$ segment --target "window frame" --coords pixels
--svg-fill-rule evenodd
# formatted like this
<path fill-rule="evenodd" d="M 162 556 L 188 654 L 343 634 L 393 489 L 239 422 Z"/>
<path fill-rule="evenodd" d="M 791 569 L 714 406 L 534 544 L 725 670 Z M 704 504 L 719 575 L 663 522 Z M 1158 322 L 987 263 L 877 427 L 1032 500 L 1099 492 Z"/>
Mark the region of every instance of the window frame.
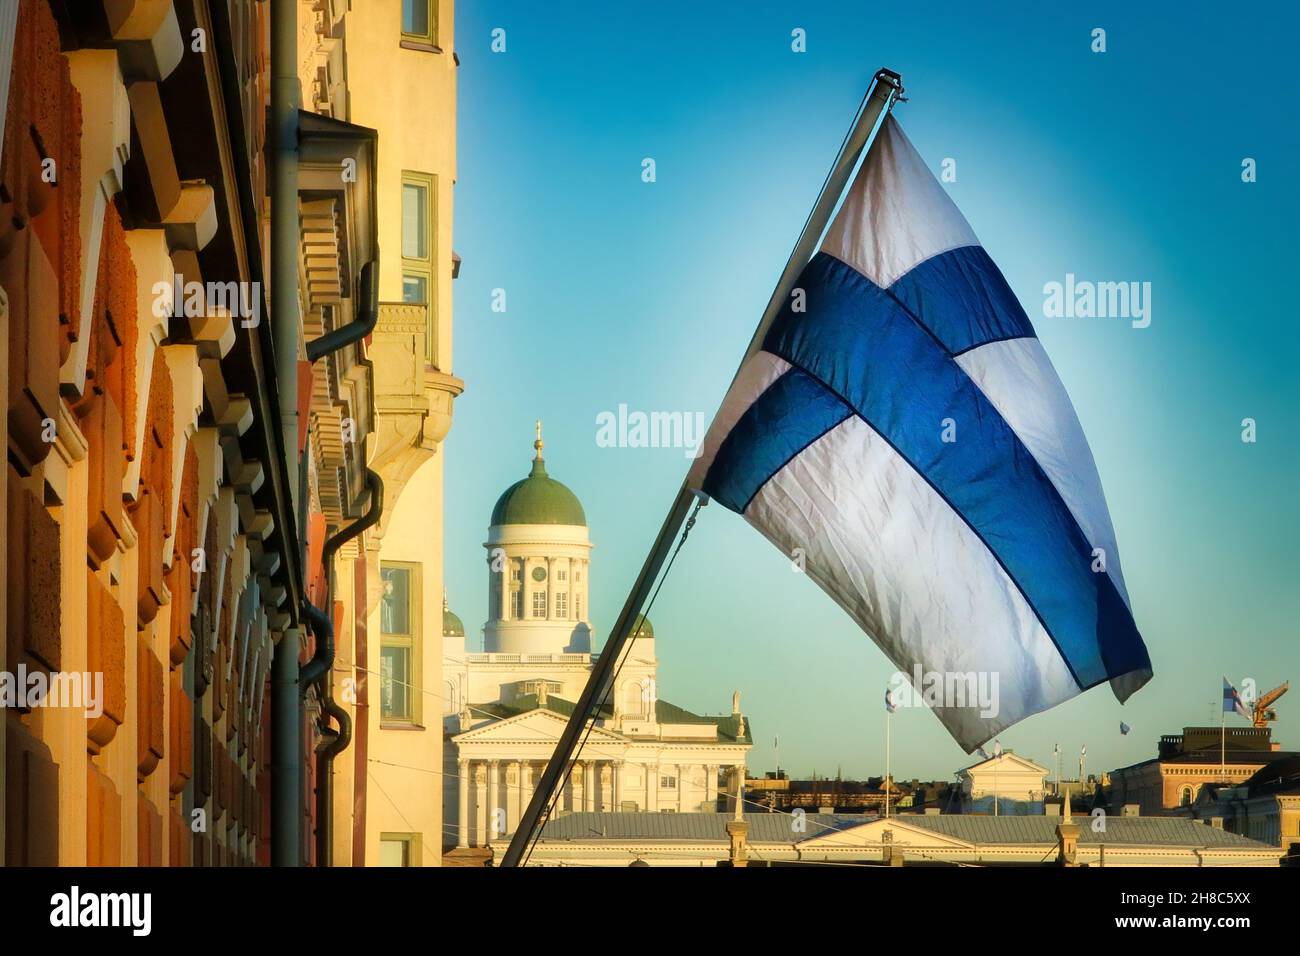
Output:
<path fill-rule="evenodd" d="M 380 611 L 380 648 L 381 664 L 380 697 L 380 726 L 409 727 L 422 727 L 422 670 L 423 603 L 422 598 L 423 570 L 420 562 L 388 561 L 380 559 L 381 582 L 384 569 L 401 569 L 409 572 L 409 587 L 407 612 L 408 634 L 395 634 L 384 631 L 382 616 L 382 596 Z M 405 647 L 409 652 L 409 677 L 407 689 L 409 716 L 396 716 L 386 711 L 383 696 L 382 657 L 384 650 L 389 647 Z"/>
<path fill-rule="evenodd" d="M 406 861 L 403 868 L 415 868 L 421 866 L 420 857 L 420 850 L 421 842 L 419 833 L 381 832 L 379 836 L 382 851 L 382 843 L 400 843 L 405 845 L 405 855 Z"/>
<path fill-rule="evenodd" d="M 424 2 L 427 14 L 428 30 L 422 33 L 407 31 L 405 21 L 405 0 L 403 0 L 403 7 L 399 14 L 399 24 L 402 41 L 418 44 L 426 44 L 432 47 L 438 47 L 437 39 L 439 24 L 438 0 L 412 0 L 413 7 L 418 2 Z"/>
<path fill-rule="evenodd" d="M 426 292 L 425 307 L 425 320 L 426 334 L 425 361 L 437 366 L 437 301 L 439 290 L 436 280 L 438 259 L 436 214 L 438 206 L 437 189 L 438 175 L 414 170 L 402 170 L 401 230 L 402 234 L 401 261 L 403 292 L 403 302 L 407 305 L 405 297 L 405 286 L 408 276 L 423 280 Z M 408 186 L 424 189 L 425 200 L 423 212 L 425 221 L 424 240 L 424 256 L 407 256 L 405 247 L 406 219 L 405 195 Z"/>

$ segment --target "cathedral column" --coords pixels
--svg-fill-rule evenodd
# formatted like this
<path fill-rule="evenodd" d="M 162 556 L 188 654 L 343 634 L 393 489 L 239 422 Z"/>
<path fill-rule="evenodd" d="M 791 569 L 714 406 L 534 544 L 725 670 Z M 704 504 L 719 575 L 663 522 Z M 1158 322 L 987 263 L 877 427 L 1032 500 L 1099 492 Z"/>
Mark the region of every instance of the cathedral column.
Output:
<path fill-rule="evenodd" d="M 585 761 L 583 767 L 583 809 L 588 812 L 595 811 L 596 782 L 597 778 L 595 761 Z"/>
<path fill-rule="evenodd" d="M 521 792 L 520 817 L 530 803 L 532 798 L 534 789 L 532 760 L 523 760 L 520 766 L 520 786 Z"/>
<path fill-rule="evenodd" d="M 521 777 L 521 768 L 520 761 L 508 761 L 505 771 L 506 795 L 505 833 L 512 833 L 516 828 L 519 819 L 522 813 L 522 809 L 519 804 Z M 511 777 L 513 771 L 514 785 L 511 784 Z"/>
<path fill-rule="evenodd" d="M 499 792 L 499 760 L 492 759 L 487 762 L 487 807 L 486 836 L 485 843 L 493 838 L 501 835 L 497 828 L 497 815 Z"/>
<path fill-rule="evenodd" d="M 459 759 L 458 764 L 458 847 L 464 848 L 469 846 L 469 781 L 470 765 L 468 759 Z"/>
<path fill-rule="evenodd" d="M 717 779 L 719 767 L 715 764 L 706 765 L 706 775 L 705 792 L 706 808 L 705 812 L 716 812 L 717 796 Z"/>
<path fill-rule="evenodd" d="M 554 559 L 548 556 L 545 560 L 547 573 L 545 582 L 546 588 L 546 614 L 545 616 L 548 621 L 554 619 L 554 609 L 555 605 L 554 600 L 555 589 L 554 578 Z"/>
<path fill-rule="evenodd" d="M 510 588 L 513 563 L 513 559 L 505 558 L 502 564 L 500 587 L 500 619 L 508 622 L 511 618 Z"/>
<path fill-rule="evenodd" d="M 622 810 L 623 794 L 623 782 L 624 760 L 618 760 L 613 763 L 612 772 L 613 808 L 617 812 Z"/>

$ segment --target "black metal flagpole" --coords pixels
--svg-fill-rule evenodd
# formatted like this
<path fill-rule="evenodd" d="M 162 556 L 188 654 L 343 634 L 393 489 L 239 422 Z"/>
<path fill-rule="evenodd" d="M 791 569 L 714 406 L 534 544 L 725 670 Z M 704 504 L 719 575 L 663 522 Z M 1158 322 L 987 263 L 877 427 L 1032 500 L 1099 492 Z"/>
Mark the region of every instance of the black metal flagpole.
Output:
<path fill-rule="evenodd" d="M 695 498 L 684 481 L 584 688 L 501 861 L 502 867 L 520 866 L 526 850 L 541 823 L 553 794 L 567 771 L 583 731 L 610 686 L 620 656 Z M 903 91 L 900 75 L 884 68 L 876 73 L 871 86 L 776 287 L 744 358 L 754 353 L 791 292 L 797 278 L 812 257 L 866 144 L 881 117 L 891 109 Z"/>

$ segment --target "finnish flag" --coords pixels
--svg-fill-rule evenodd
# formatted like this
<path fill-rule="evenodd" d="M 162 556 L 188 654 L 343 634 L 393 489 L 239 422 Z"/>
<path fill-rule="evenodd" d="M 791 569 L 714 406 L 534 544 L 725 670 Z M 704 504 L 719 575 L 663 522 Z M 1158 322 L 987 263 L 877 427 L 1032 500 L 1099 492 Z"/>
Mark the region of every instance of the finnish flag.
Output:
<path fill-rule="evenodd" d="M 804 571 L 850 615 L 903 673 L 998 674 L 996 714 L 990 715 L 973 700 L 934 708 L 939 719 L 967 753 L 1016 722 L 1108 680 L 1121 703 L 1151 678 L 1150 660 L 1131 613 L 1114 533 L 1094 461 L 1069 399 L 1019 302 L 961 214 L 891 115 L 885 121 L 820 249 L 800 274 L 795 290 L 741 368 L 707 434 L 687 483 L 743 516 L 786 555 L 802 553 Z"/>

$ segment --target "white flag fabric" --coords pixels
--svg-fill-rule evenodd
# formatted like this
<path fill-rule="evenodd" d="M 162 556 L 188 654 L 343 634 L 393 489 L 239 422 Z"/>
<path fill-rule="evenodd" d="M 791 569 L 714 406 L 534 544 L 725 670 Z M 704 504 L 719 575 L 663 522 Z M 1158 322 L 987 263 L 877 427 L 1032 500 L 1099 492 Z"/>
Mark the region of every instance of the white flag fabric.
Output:
<path fill-rule="evenodd" d="M 688 479 L 691 486 L 740 514 L 786 554 L 802 553 L 804 571 L 853 618 L 901 671 L 999 677 L 995 713 L 973 701 L 946 700 L 933 709 L 966 752 L 1018 721 L 1107 680 L 1121 702 L 1151 677 L 1150 660 L 1131 613 L 1113 530 L 1095 465 L 1073 408 L 1022 307 L 962 215 L 890 115 L 819 250 L 796 281 L 796 290 L 743 365 L 709 430 Z"/>

